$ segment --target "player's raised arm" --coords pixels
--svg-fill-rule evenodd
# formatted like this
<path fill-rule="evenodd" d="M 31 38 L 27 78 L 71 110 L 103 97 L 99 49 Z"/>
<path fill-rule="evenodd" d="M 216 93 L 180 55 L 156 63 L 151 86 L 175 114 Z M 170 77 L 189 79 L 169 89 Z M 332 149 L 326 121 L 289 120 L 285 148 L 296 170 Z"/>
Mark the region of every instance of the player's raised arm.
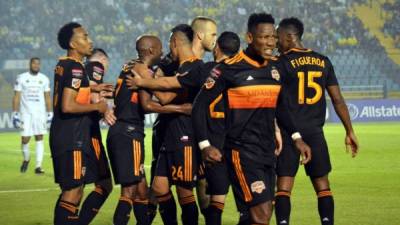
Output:
<path fill-rule="evenodd" d="M 195 100 L 193 107 L 192 114 L 192 118 L 194 133 L 197 141 L 202 152 L 203 159 L 209 162 L 217 162 L 222 160 L 222 156 L 220 151 L 212 145 L 209 140 L 207 122 L 207 111 L 211 102 L 224 91 L 226 87 L 226 82 L 221 74 L 221 70 L 215 68 L 211 71 L 211 75 L 207 79 L 203 87 L 198 94 Z"/>

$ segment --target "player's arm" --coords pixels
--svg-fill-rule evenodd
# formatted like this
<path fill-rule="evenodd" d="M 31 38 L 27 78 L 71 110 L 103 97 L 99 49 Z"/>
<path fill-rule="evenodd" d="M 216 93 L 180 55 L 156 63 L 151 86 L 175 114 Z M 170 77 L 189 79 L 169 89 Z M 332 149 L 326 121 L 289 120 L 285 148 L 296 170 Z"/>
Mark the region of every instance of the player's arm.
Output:
<path fill-rule="evenodd" d="M 174 105 L 174 104 L 161 105 L 161 104 L 152 100 L 151 95 L 150 93 L 144 90 L 140 90 L 139 93 L 140 104 L 145 111 L 149 113 L 181 113 L 190 115 L 192 108 L 191 104 Z"/>
<path fill-rule="evenodd" d="M 357 155 L 359 146 L 358 141 L 353 129 L 348 110 L 347 106 L 343 97 L 341 93 L 340 89 L 338 85 L 333 85 L 335 86 L 328 86 L 327 89 L 329 95 L 332 101 L 332 103 L 336 113 L 340 119 L 346 131 L 345 143 L 346 145 L 346 150 L 349 151 L 349 146 L 351 149 L 352 153 L 352 157 L 355 157 Z"/>
<path fill-rule="evenodd" d="M 103 114 L 107 109 L 107 104 L 103 101 L 98 103 L 90 104 L 90 100 L 90 96 L 84 96 L 83 99 L 84 103 L 78 102 L 78 94 L 81 88 L 81 85 L 84 74 L 82 73 L 74 74 L 68 70 L 64 75 L 64 87 L 62 92 L 61 103 L 61 110 L 65 113 L 86 113 L 94 111 L 98 111 Z M 80 67 L 76 70 L 83 70 Z"/>
<path fill-rule="evenodd" d="M 64 113 L 86 113 L 94 111 L 99 111 L 97 112 L 104 113 L 107 109 L 107 104 L 104 102 L 95 103 L 91 104 L 82 104 L 77 102 L 76 99 L 78 95 L 77 91 L 70 88 L 64 88 L 62 95 L 62 103 L 61 108 Z"/>
<path fill-rule="evenodd" d="M 198 94 L 194 102 L 192 113 L 192 120 L 194 132 L 197 141 L 202 152 L 203 159 L 210 162 L 217 162 L 222 160 L 222 156 L 219 150 L 212 145 L 209 140 L 209 135 L 207 123 L 207 119 L 209 106 L 213 101 L 216 98 L 225 90 L 226 86 L 226 81 L 222 75 L 219 77 L 212 76 L 208 77 L 203 87 Z"/>
<path fill-rule="evenodd" d="M 14 94 L 12 102 L 12 107 L 13 111 L 12 116 L 13 120 L 13 124 L 14 128 L 18 128 L 21 126 L 20 115 L 19 116 L 20 108 L 20 104 L 22 87 L 18 77 L 15 83 L 14 88 Z"/>
<path fill-rule="evenodd" d="M 349 151 L 350 146 L 352 153 L 352 157 L 355 157 L 357 155 L 359 147 L 358 141 L 353 129 L 348 110 L 347 106 L 343 97 L 341 93 L 340 89 L 335 73 L 334 69 L 329 59 L 327 59 L 327 75 L 326 88 L 329 95 L 332 101 L 333 106 L 344 127 L 346 131 L 345 143 L 346 147 L 346 151 Z"/>
<path fill-rule="evenodd" d="M 13 98 L 12 105 L 13 112 L 19 112 L 20 106 L 21 92 L 19 91 L 15 91 L 14 94 Z"/>

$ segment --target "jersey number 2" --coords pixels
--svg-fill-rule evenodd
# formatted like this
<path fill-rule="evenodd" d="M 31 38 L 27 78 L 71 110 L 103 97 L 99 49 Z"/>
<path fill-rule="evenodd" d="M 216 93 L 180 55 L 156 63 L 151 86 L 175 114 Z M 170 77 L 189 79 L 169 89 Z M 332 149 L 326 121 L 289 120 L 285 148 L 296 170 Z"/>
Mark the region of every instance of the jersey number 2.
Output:
<path fill-rule="evenodd" d="M 320 71 L 308 71 L 307 76 L 307 87 L 315 90 L 315 95 L 311 98 L 305 97 L 305 73 L 303 72 L 298 72 L 297 74 L 299 79 L 298 88 L 298 103 L 301 104 L 314 104 L 319 101 L 322 96 L 322 89 L 320 85 L 314 81 L 314 78 L 318 78 L 322 76 L 322 72 Z"/>

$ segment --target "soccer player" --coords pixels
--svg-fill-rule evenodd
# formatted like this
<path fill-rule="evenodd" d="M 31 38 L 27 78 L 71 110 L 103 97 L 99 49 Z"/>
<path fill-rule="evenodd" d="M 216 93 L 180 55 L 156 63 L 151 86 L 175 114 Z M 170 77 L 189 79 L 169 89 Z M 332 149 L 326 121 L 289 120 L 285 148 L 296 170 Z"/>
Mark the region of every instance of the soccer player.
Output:
<path fill-rule="evenodd" d="M 83 188 L 85 184 L 94 182 L 97 174 L 93 167 L 95 160 L 90 157 L 90 112 L 106 113 L 107 109 L 107 104 L 103 101 L 91 104 L 90 99 L 90 95 L 91 91 L 99 92 L 108 89 L 109 85 L 98 85 L 93 88 L 89 87 L 89 81 L 83 63 L 83 58 L 92 54 L 92 42 L 84 28 L 78 23 L 71 22 L 63 26 L 58 33 L 58 42 L 61 48 L 67 50 L 67 57 L 60 58 L 55 70 L 54 81 L 55 83 L 53 101 L 54 115 L 50 130 L 50 146 L 56 183 L 58 183 L 61 189 L 61 193 L 55 207 L 54 224 L 58 225 L 71 224 L 79 224 L 78 208 L 83 194 Z"/>
<path fill-rule="evenodd" d="M 192 45 L 192 49 L 194 53 L 199 59 L 203 59 L 205 52 L 209 52 L 213 51 L 216 43 L 217 35 L 217 26 L 216 21 L 210 18 L 202 16 L 197 16 L 199 17 L 194 18 L 191 24 L 194 34 Z M 207 215 L 207 208 L 210 202 L 210 196 L 206 192 L 207 183 L 206 183 L 204 171 L 204 164 L 200 163 L 197 185 L 196 192 L 197 190 L 197 196 L 201 212 L 206 219 Z"/>
<path fill-rule="evenodd" d="M 92 112 L 90 116 L 91 121 L 90 122 L 91 151 L 88 153 L 92 154 L 91 158 L 95 159 L 94 170 L 97 173 L 95 183 L 95 188 L 88 196 L 83 203 L 80 211 L 79 224 L 84 225 L 89 224 L 94 218 L 109 195 L 112 190 L 112 186 L 111 175 L 107 157 L 102 140 L 100 127 L 99 123 L 102 117 L 98 112 Z M 107 54 L 103 49 L 95 48 L 85 64 L 86 73 L 88 77 L 90 86 L 95 86 L 102 83 L 104 75 L 108 67 L 109 61 Z M 95 103 L 99 102 L 104 96 L 100 95 L 112 95 L 112 92 L 94 93 L 91 93 L 91 101 Z"/>
<path fill-rule="evenodd" d="M 193 89 L 200 89 L 204 83 L 209 73 L 219 63 L 231 57 L 237 53 L 240 47 L 240 39 L 234 32 L 223 32 L 217 40 L 217 44 L 213 51 L 215 62 L 210 62 L 203 65 L 198 72 L 192 72 L 182 76 L 166 77 L 162 77 L 155 79 L 144 79 L 138 74 L 131 78 L 135 85 L 144 88 L 148 88 L 157 90 L 162 89 L 176 89 L 180 88 Z M 206 165 L 205 173 L 208 184 L 208 192 L 211 196 L 211 204 L 207 208 L 207 214 L 205 212 L 206 224 L 221 224 L 221 217 L 225 199 L 225 196 L 229 189 L 229 180 L 226 165 L 223 161 L 211 166 Z M 214 102 L 210 104 L 210 111 L 207 124 L 212 130 L 210 137 L 215 145 L 222 148 L 224 140 L 224 122 L 223 103 L 220 97 L 217 97 Z"/>
<path fill-rule="evenodd" d="M 312 159 L 305 167 L 306 173 L 310 178 L 318 198 L 318 208 L 321 224 L 326 225 L 334 224 L 334 203 L 332 194 L 329 183 L 328 175 L 331 170 L 331 165 L 327 145 L 323 131 L 326 109 L 325 90 L 327 91 L 331 99 L 336 112 L 340 118 L 346 131 L 345 141 L 346 147 L 350 147 L 352 152 L 352 156 L 355 157 L 358 151 L 358 142 L 352 127 L 347 107 L 341 94 L 338 82 L 336 78 L 334 70 L 329 58 L 310 49 L 305 48 L 302 43 L 302 37 L 304 29 L 303 23 L 298 18 L 285 18 L 280 22 L 278 30 L 279 42 L 279 50 L 282 53 L 280 59 L 287 71 L 287 77 L 282 77 L 284 84 L 288 87 L 289 105 L 290 109 L 295 117 L 300 131 L 305 141 L 312 149 Z M 294 183 L 294 178 L 298 169 L 299 154 L 293 148 L 293 143 L 290 139 L 288 133 L 284 131 L 282 132 L 284 140 L 284 146 L 281 154 L 278 158 L 277 171 L 276 215 L 277 224 L 289 224 L 291 205 L 290 200 L 290 196 Z"/>
<path fill-rule="evenodd" d="M 121 196 L 114 215 L 114 224 L 127 224 L 132 206 L 134 204 L 136 218 L 139 224 L 151 224 L 147 215 L 147 210 L 148 198 L 143 165 L 144 155 L 144 112 L 172 113 L 188 113 L 184 106 L 170 105 L 166 105 L 162 106 L 158 103 L 151 100 L 151 95 L 145 90 L 141 90 L 133 91 L 128 89 L 126 85 L 126 78 L 131 72 L 131 70 L 145 70 L 152 74 L 151 67 L 159 62 L 162 55 L 162 47 L 161 42 L 157 37 L 145 35 L 139 38 L 136 43 L 136 48 L 139 58 L 131 61 L 125 65 L 118 79 L 115 94 L 115 112 L 116 122 L 110 128 L 107 139 L 108 151 L 116 184 L 121 184 Z M 144 185 L 144 187 L 137 187 Z"/>
<path fill-rule="evenodd" d="M 196 185 L 198 164 L 196 150 L 193 145 L 191 120 L 190 115 L 176 114 L 169 122 L 164 141 L 157 164 L 156 175 L 152 187 L 157 196 L 161 214 L 164 224 L 177 224 L 176 217 L 176 206 L 170 188 L 170 184 L 176 185 L 179 200 L 182 210 L 182 224 L 198 224 L 198 210 L 193 193 L 193 189 Z M 169 43 L 171 55 L 173 61 L 179 61 L 179 66 L 176 76 L 185 76 L 190 73 L 198 71 L 203 62 L 195 56 L 192 50 L 193 31 L 191 27 L 185 24 L 180 24 L 173 28 Z M 163 105 L 169 102 L 192 103 L 199 89 L 180 89 L 175 92 L 159 93 L 153 92 Z M 136 71 L 134 77 L 129 77 L 129 81 L 131 88 L 137 88 L 133 79 L 140 74 L 145 74 L 147 71 Z M 158 89 L 149 87 L 151 89 Z"/>
<path fill-rule="evenodd" d="M 21 134 L 21 140 L 23 157 L 23 161 L 19 171 L 22 173 L 26 173 L 30 159 L 29 143 L 31 136 L 35 136 L 36 146 L 36 163 L 35 174 L 43 174 L 42 164 L 44 151 L 43 134 L 47 134 L 47 125 L 50 125 L 53 114 L 51 104 L 49 80 L 46 75 L 40 73 L 40 59 L 36 57 L 30 58 L 30 71 L 20 74 L 16 80 L 14 88 L 15 93 L 13 99 L 13 124 L 15 128 L 22 129 Z"/>
<path fill-rule="evenodd" d="M 246 50 L 241 52 L 211 72 L 197 98 L 192 113 L 195 132 L 205 160 L 211 164 L 222 160 L 221 151 L 212 145 L 209 140 L 208 128 L 203 125 L 206 124 L 208 107 L 217 96 L 223 94 L 227 108 L 225 115 L 227 133 L 224 146 L 225 156 L 228 163 L 233 190 L 236 194 L 249 208 L 251 219 L 251 224 L 268 224 L 272 213 L 272 200 L 274 196 L 275 170 L 274 165 L 276 160 L 275 151 L 275 117 L 292 135 L 296 146 L 303 156 L 303 163 L 307 163 L 310 159 L 310 149 L 303 141 L 286 107 L 281 106 L 285 101 L 284 90 L 280 82 L 280 73 L 277 61 L 270 57 L 276 44 L 276 37 L 273 18 L 270 14 L 260 13 L 249 16 L 247 38 L 248 46 Z"/>

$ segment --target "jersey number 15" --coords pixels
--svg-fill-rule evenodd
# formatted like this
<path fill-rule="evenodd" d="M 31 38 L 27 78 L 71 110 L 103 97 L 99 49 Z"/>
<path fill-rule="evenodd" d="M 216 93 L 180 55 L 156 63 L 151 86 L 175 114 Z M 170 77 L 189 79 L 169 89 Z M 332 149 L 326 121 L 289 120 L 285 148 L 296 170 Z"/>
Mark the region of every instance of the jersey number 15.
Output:
<path fill-rule="evenodd" d="M 305 97 L 305 73 L 303 72 L 298 72 L 297 74 L 299 79 L 298 88 L 298 104 L 314 104 L 318 102 L 322 96 L 323 92 L 321 91 L 323 91 L 320 85 L 313 80 L 316 78 L 318 78 L 322 76 L 322 72 L 320 71 L 308 71 L 307 74 L 307 88 L 310 88 L 315 90 L 315 95 L 311 98 Z"/>

